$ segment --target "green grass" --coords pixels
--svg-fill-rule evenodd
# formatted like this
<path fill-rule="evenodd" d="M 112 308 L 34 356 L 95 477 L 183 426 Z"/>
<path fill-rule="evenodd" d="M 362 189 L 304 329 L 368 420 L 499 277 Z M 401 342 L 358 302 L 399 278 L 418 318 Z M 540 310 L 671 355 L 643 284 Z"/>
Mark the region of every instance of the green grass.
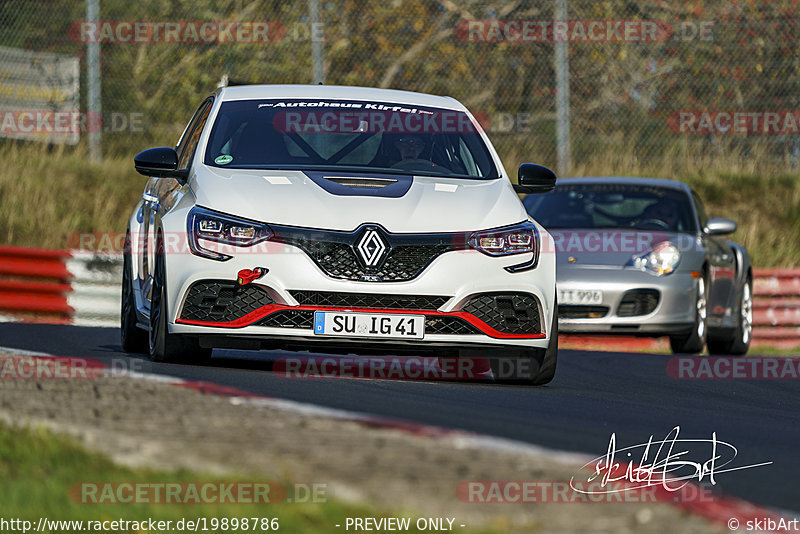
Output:
<path fill-rule="evenodd" d="M 380 517 L 384 515 L 369 507 L 343 504 L 334 500 L 326 503 L 280 504 L 82 504 L 79 497 L 71 497 L 69 491 L 74 484 L 82 482 L 136 482 L 140 483 L 230 481 L 269 482 L 262 477 L 206 477 L 188 471 L 166 472 L 147 469 L 131 469 L 116 465 L 105 456 L 88 452 L 68 438 L 40 429 L 16 429 L 0 423 L 0 501 L 2 505 L 2 515 L 5 519 L 18 518 L 36 522 L 41 516 L 53 520 L 122 520 L 139 521 L 150 518 L 176 521 L 180 519 L 207 518 L 278 518 L 281 532 L 341 533 L 343 529 L 334 526 L 343 523 L 346 517 Z"/>
<path fill-rule="evenodd" d="M 800 356 L 800 347 L 790 349 L 771 346 L 769 345 L 758 345 L 751 348 L 748 354 L 749 357 L 790 357 L 795 358 Z"/>
<path fill-rule="evenodd" d="M 0 141 L 0 243 L 51 248 L 66 248 L 70 236 L 80 232 L 123 232 L 130 212 L 142 193 L 146 179 L 133 170 L 132 156 L 140 147 L 130 147 L 130 155 L 109 157 L 100 165 L 90 164 L 83 148 L 48 148 L 39 145 Z M 718 160 L 710 160 L 676 149 L 659 160 L 641 161 L 625 150 L 609 151 L 581 161 L 571 174 L 577 176 L 602 175 L 643 176 L 681 179 L 694 187 L 703 198 L 709 215 L 732 218 L 740 224 L 733 239 L 747 246 L 756 267 L 776 267 L 800 265 L 800 220 L 800 178 L 785 173 L 785 166 L 756 167 L 741 158 L 722 168 Z M 513 146 L 507 146 L 502 155 L 509 171 L 513 171 L 512 162 L 526 160 Z"/>

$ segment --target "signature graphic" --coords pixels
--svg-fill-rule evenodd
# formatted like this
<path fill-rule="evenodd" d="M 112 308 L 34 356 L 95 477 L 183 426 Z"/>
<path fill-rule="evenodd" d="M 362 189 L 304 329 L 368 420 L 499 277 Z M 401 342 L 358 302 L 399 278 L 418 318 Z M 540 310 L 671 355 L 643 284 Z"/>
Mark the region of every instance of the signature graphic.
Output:
<path fill-rule="evenodd" d="M 601 490 L 593 489 L 588 491 L 575 484 L 575 476 L 570 481 L 570 486 L 575 492 L 591 494 L 602 494 L 622 492 L 661 485 L 665 490 L 673 492 L 681 489 L 692 481 L 701 482 L 706 478 L 712 485 L 716 485 L 716 476 L 725 473 L 769 465 L 774 462 L 765 462 L 748 465 L 735 466 L 731 465 L 738 454 L 738 449 L 732 444 L 717 439 L 716 432 L 712 433 L 711 439 L 679 439 L 680 426 L 675 426 L 663 440 L 655 440 L 652 434 L 647 442 L 618 449 L 615 432 L 611 434 L 606 454 L 598 457 L 584 465 L 583 468 L 593 468 L 593 472 L 585 481 L 592 482 L 599 478 Z M 704 461 L 691 461 L 686 457 L 691 453 L 698 453 L 698 449 Z M 640 458 L 637 464 L 636 457 Z"/>

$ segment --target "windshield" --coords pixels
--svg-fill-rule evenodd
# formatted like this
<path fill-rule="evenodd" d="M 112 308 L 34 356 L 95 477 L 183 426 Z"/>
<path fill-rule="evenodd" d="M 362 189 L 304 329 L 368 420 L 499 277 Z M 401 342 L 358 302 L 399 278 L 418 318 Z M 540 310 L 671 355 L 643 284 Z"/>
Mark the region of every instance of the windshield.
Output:
<path fill-rule="evenodd" d="M 364 101 L 341 101 L 273 99 L 223 102 L 211 133 L 204 160 L 206 165 L 231 168 L 291 169 L 426 175 L 476 179 L 495 179 L 498 174 L 486 145 L 468 115 L 462 111 Z"/>
<path fill-rule="evenodd" d="M 678 190 L 654 186 L 629 184 L 573 184 L 559 185 L 553 193 L 546 195 L 528 195 L 523 202 L 529 213 L 541 224 L 549 229 L 606 229 L 617 228 L 695 233 L 696 226 L 688 195 Z"/>

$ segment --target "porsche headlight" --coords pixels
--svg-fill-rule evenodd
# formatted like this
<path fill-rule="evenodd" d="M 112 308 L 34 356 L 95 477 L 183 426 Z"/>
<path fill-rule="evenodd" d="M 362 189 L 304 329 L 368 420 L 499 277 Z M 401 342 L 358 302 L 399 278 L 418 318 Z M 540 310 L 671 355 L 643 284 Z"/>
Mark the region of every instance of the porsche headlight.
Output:
<path fill-rule="evenodd" d="M 677 247 L 668 242 L 663 242 L 656 245 L 652 251 L 641 255 L 634 256 L 631 260 L 628 265 L 629 266 L 650 272 L 658 276 L 667 275 L 675 271 L 680 261 L 681 254 Z"/>
<path fill-rule="evenodd" d="M 473 248 L 491 256 L 501 256 L 525 253 L 537 253 L 538 243 L 538 236 L 535 225 L 529 222 L 525 222 L 520 224 L 499 229 L 476 232 L 470 236 L 469 245 Z"/>
<path fill-rule="evenodd" d="M 232 256 L 211 250 L 201 245 L 200 241 L 205 240 L 217 243 L 246 247 L 268 240 L 272 237 L 273 233 L 266 224 L 256 222 L 218 213 L 199 207 L 195 207 L 190 212 L 187 219 L 189 248 L 193 254 L 203 257 L 220 261 L 228 261 Z"/>

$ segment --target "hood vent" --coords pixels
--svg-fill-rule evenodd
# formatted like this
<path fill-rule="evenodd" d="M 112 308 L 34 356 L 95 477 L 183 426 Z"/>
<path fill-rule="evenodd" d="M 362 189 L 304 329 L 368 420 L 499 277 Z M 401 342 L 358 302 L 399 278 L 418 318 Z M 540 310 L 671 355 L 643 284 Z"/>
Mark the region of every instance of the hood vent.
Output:
<path fill-rule="evenodd" d="M 303 171 L 305 175 L 318 186 L 330 194 L 340 196 L 352 196 L 394 198 L 403 197 L 410 189 L 413 183 L 413 177 L 408 175 L 380 174 L 361 174 L 357 172 L 339 173 L 328 171 L 324 172 L 316 171 Z"/>
<path fill-rule="evenodd" d="M 397 180 L 393 179 L 370 177 L 371 178 L 351 177 L 324 177 L 327 180 L 343 186 L 354 188 L 380 189 L 388 186 L 397 183 Z"/>

